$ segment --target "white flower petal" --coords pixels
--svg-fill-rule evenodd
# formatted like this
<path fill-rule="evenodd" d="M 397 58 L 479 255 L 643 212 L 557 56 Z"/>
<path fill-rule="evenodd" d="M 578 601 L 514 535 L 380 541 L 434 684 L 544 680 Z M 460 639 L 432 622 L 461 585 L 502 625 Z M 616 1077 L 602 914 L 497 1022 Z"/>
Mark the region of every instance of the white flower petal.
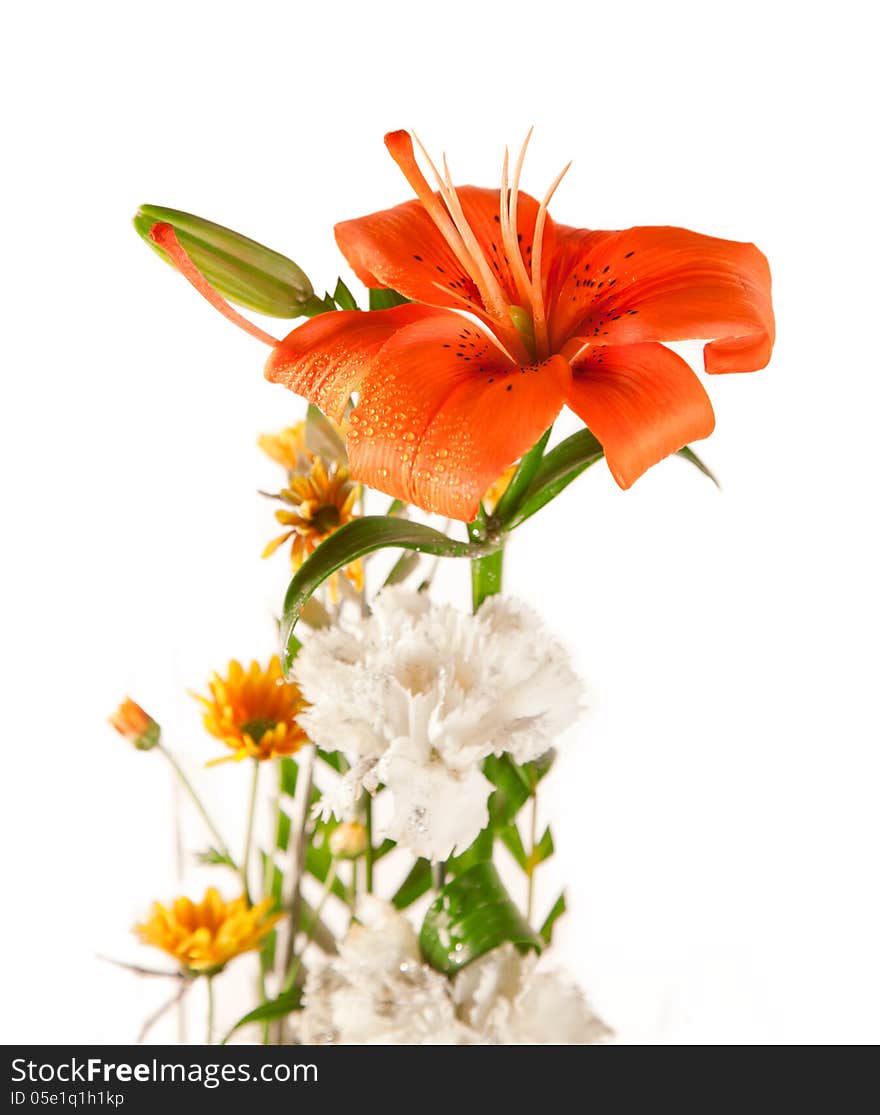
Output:
<path fill-rule="evenodd" d="M 394 809 L 389 832 L 416 854 L 437 858 L 467 847 L 487 820 L 486 803 L 492 788 L 479 772 L 486 756 L 508 752 L 519 762 L 535 759 L 550 749 L 579 713 L 582 689 L 565 653 L 527 606 L 498 596 L 487 601 L 475 616 L 430 601 L 428 596 L 393 587 L 380 593 L 370 617 L 313 634 L 296 657 L 295 677 L 310 707 L 299 717 L 304 728 L 319 747 L 343 753 L 353 770 L 343 790 L 334 796 L 333 811 L 349 809 L 359 789 L 375 790 L 379 779 L 392 790 Z"/>

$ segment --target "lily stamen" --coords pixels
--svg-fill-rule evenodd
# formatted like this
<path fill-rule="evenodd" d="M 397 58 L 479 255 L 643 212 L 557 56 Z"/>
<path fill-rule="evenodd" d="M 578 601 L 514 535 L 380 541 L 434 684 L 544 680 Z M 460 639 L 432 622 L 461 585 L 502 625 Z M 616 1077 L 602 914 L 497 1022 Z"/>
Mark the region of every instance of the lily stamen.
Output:
<path fill-rule="evenodd" d="M 518 228 L 518 207 L 519 185 L 527 148 L 534 129 L 530 128 L 520 149 L 509 194 L 502 188 L 501 208 L 502 212 L 502 230 L 507 226 L 508 238 L 505 242 L 505 250 L 512 267 L 514 277 L 522 302 L 527 305 L 531 302 L 531 281 L 519 247 Z M 505 203 L 507 210 L 506 222 L 504 215 Z M 507 153 L 505 153 L 505 168 L 507 161 Z"/>
<path fill-rule="evenodd" d="M 456 188 L 453 184 L 445 154 L 443 158 L 444 177 L 440 173 L 418 136 L 414 133 L 413 137 L 435 178 L 441 198 L 464 247 L 468 263 L 460 258 L 460 262 L 482 298 L 484 311 L 492 317 L 499 337 L 507 351 L 516 359 L 523 359 L 528 355 L 522 344 L 519 334 L 511 331 L 508 310 L 508 303 L 501 285 L 489 265 L 479 241 L 464 213 Z M 443 228 L 438 223 L 438 228 L 452 246 Z M 433 211 L 429 210 L 429 215 L 434 216 Z"/>
<path fill-rule="evenodd" d="M 539 359 L 543 359 L 549 352 L 548 334 L 543 291 L 542 272 L 542 253 L 543 235 L 550 202 L 557 188 L 572 164 L 569 162 L 562 170 L 551 185 L 540 205 L 536 218 L 532 256 L 531 275 L 533 320 L 535 329 L 536 346 Z"/>

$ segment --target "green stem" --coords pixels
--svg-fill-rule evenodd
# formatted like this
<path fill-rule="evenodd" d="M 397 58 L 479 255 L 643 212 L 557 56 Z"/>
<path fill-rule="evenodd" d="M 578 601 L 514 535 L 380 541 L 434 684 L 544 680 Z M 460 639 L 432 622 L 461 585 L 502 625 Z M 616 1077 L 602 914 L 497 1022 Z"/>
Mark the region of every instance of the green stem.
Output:
<path fill-rule="evenodd" d="M 157 747 L 169 763 L 183 786 L 189 795 L 196 808 L 216 842 L 217 849 L 231 864 L 235 865 L 227 844 L 223 839 L 190 781 L 174 756 L 161 742 Z"/>
<path fill-rule="evenodd" d="M 247 818 L 244 849 L 240 868 L 240 872 L 244 893 L 249 906 L 251 904 L 248 877 L 248 870 L 251 852 L 256 805 L 260 766 L 259 760 L 253 759 L 253 772 Z"/>
<path fill-rule="evenodd" d="M 482 556 L 471 559 L 472 603 L 474 615 L 483 603 L 489 596 L 501 593 L 503 572 L 503 541 L 496 549 Z M 477 519 L 467 525 L 469 539 L 473 542 L 485 541 L 488 531 L 486 514 L 482 504 Z"/>
<path fill-rule="evenodd" d="M 367 793 L 365 801 L 365 825 L 367 840 L 367 846 L 365 850 L 365 889 L 367 894 L 373 894 L 373 875 L 374 859 L 372 809 L 372 797 Z"/>
<path fill-rule="evenodd" d="M 206 1045 L 213 1045 L 214 1021 L 214 1008 L 213 977 L 208 975 L 207 980 L 207 1010 L 206 1033 Z"/>
<path fill-rule="evenodd" d="M 507 488 L 499 500 L 491 516 L 500 523 L 504 523 L 517 509 L 525 496 L 542 460 L 544 452 L 552 430 L 552 424 L 537 442 L 522 458 Z"/>
<path fill-rule="evenodd" d="M 530 804 L 530 841 L 527 877 L 527 888 L 526 921 L 531 922 L 534 894 L 534 879 L 535 869 L 534 856 L 537 840 L 537 787 L 532 792 Z"/>
<path fill-rule="evenodd" d="M 287 882 L 290 891 L 283 904 L 287 909 L 288 926 L 284 952 L 278 970 L 283 976 L 283 988 L 288 989 L 289 972 L 295 968 L 295 949 L 302 900 L 301 885 L 305 861 L 306 830 L 308 823 L 314 763 L 314 748 L 310 748 L 300 765 L 296 793 L 297 816 L 291 818 L 289 843 L 290 869 Z"/>
<path fill-rule="evenodd" d="M 301 950 L 293 959 L 284 982 L 282 993 L 290 992 L 294 987 L 306 947 L 311 940 L 320 921 L 320 916 L 337 877 L 337 865 L 334 860 L 328 871 L 323 890 L 306 933 L 306 939 Z"/>

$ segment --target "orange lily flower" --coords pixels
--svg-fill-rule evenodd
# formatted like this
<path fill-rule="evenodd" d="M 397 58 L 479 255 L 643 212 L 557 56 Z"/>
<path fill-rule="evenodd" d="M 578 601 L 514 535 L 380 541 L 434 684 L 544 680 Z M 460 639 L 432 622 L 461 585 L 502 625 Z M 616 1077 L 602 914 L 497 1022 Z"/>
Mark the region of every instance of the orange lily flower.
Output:
<path fill-rule="evenodd" d="M 422 149 L 437 182 L 433 190 L 419 167 L 408 132 L 387 134 L 384 142 L 416 194 L 416 200 L 335 226 L 338 245 L 362 283 L 398 291 L 412 302 L 380 312 L 339 311 L 314 317 L 278 342 L 252 327 L 250 331 L 275 344 L 264 374 L 303 396 L 339 421 L 354 391 L 358 396 L 347 437 L 352 477 L 432 512 L 464 520 L 475 518 L 482 495 L 507 467 L 529 449 L 567 404 L 602 443 L 613 478 L 624 489 L 665 456 L 713 432 L 715 418 L 708 395 L 688 363 L 660 342 L 706 338 L 704 362 L 707 373 L 754 371 L 768 364 L 775 336 L 768 263 L 755 245 L 724 240 L 673 227 L 642 227 L 610 232 L 577 229 L 554 223 L 547 208 L 564 170 L 541 202 L 518 189 L 528 137 L 510 179 L 506 155 L 500 190 L 453 186 L 445 159 L 441 175 Z M 157 234 L 153 233 L 171 255 L 174 246 Z"/>

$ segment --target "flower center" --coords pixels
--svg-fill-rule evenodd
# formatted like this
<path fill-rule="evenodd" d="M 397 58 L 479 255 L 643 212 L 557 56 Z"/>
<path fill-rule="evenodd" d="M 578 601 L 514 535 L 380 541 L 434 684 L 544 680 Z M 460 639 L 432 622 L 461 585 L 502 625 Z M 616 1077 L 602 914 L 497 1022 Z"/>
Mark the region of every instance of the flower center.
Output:
<path fill-rule="evenodd" d="M 319 508 L 312 517 L 312 523 L 317 532 L 324 534 L 336 529 L 340 524 L 341 518 L 339 508 L 334 505 L 327 505 Z"/>
<path fill-rule="evenodd" d="M 386 145 L 433 221 L 478 291 L 482 304 L 478 305 L 461 292 L 455 294 L 464 309 L 490 319 L 498 338 L 514 361 L 527 364 L 545 359 L 550 356 L 542 276 L 542 246 L 549 202 L 569 167 L 570 162 L 555 179 L 540 205 L 536 215 L 530 268 L 525 264 L 520 247 L 517 215 L 520 177 L 527 147 L 532 134 L 530 130 L 522 146 L 515 167 L 512 183 L 508 183 L 509 153 L 505 150 L 499 199 L 499 221 L 505 258 L 509 264 L 516 297 L 515 303 L 500 281 L 467 218 L 444 156 L 442 176 L 416 135 L 416 141 L 436 180 L 439 198 L 429 186 L 417 163 L 409 133 L 399 131 L 386 136 Z M 434 284 L 448 296 L 449 290 L 440 283 Z"/>
<path fill-rule="evenodd" d="M 257 717 L 241 725 L 241 732 L 248 735 L 257 746 L 265 733 L 276 727 L 276 721 L 270 718 L 264 717 Z"/>

